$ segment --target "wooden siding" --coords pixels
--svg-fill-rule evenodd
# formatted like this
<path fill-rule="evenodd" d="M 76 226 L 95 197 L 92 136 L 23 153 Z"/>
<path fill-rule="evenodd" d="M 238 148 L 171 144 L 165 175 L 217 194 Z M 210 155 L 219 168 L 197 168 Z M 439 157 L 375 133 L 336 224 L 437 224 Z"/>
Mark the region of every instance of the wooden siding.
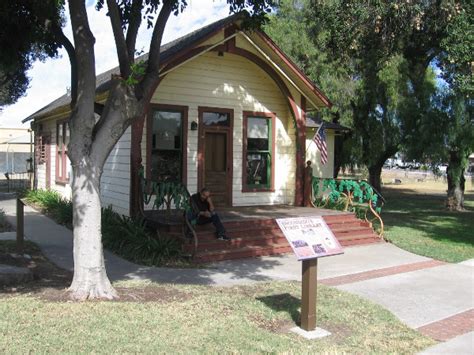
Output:
<path fill-rule="evenodd" d="M 198 131 L 190 131 L 190 123 L 198 120 L 198 106 L 202 106 L 232 109 L 234 113 L 233 148 L 233 205 L 237 206 L 263 204 L 294 203 L 295 145 L 295 128 L 284 97 L 274 82 L 266 73 L 253 63 L 242 57 L 226 53 L 220 58 L 216 52 L 209 52 L 189 62 L 167 75 L 158 88 L 152 99 L 152 103 L 183 105 L 189 106 L 188 119 L 188 127 L 187 166 L 188 170 L 187 183 L 189 191 L 193 194 L 197 189 L 197 161 Z M 276 123 L 275 192 L 242 192 L 242 123 L 243 111 L 274 112 L 276 116 Z M 146 145 L 146 131 L 141 146 Z"/>
<path fill-rule="evenodd" d="M 125 215 L 129 214 L 130 169 L 130 127 L 124 134 L 111 152 L 104 166 L 104 170 L 101 180 L 101 198 L 103 208 L 111 205 L 114 210 L 119 213 Z M 55 169 L 56 165 L 56 124 L 57 120 L 43 121 L 43 132 L 51 134 L 51 162 L 51 175 L 50 179 L 51 183 L 51 189 L 56 191 L 66 198 L 71 198 L 71 189 L 70 184 L 60 184 L 56 183 Z M 46 189 L 46 164 L 37 165 L 37 187 L 40 189 Z M 72 171 L 69 159 L 67 161 L 67 171 L 71 177 Z"/>
<path fill-rule="evenodd" d="M 101 180 L 101 194 L 102 206 L 106 207 L 111 205 L 114 211 L 123 215 L 129 216 L 130 182 L 130 159 L 131 137 L 131 128 L 128 128 L 112 150 L 105 164 Z"/>
<path fill-rule="evenodd" d="M 51 189 L 56 191 L 60 193 L 63 197 L 67 198 L 71 198 L 71 189 L 69 184 L 59 183 L 56 182 L 56 156 L 57 152 L 56 147 L 56 139 L 57 141 L 56 132 L 56 126 L 57 120 L 52 120 L 48 121 L 42 122 L 43 126 L 42 132 L 50 135 L 50 170 L 51 174 L 50 179 Z M 38 166 L 37 175 L 37 187 L 40 189 L 46 189 L 46 163 Z M 67 163 L 67 174 L 71 174 L 71 168 L 70 163 L 68 158 Z"/>
<path fill-rule="evenodd" d="M 312 163 L 313 171 L 313 175 L 317 177 L 329 178 L 333 178 L 334 162 L 334 131 L 330 130 L 326 130 L 326 136 L 328 152 L 328 162 L 324 165 L 321 164 L 321 157 L 320 152 L 317 148 L 315 143 L 312 140 L 317 129 L 318 128 L 312 129 L 307 129 L 306 145 L 307 149 L 306 154 L 306 161 L 310 160 Z"/>

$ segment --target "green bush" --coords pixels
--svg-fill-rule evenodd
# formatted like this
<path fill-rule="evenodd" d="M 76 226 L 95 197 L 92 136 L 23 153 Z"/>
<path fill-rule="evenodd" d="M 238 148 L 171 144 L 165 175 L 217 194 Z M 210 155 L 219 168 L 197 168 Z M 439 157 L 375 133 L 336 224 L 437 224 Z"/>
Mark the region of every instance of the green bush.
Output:
<path fill-rule="evenodd" d="M 123 216 L 113 211 L 111 207 L 102 209 L 102 235 L 104 247 L 112 251 L 118 255 L 130 261 L 146 265 L 160 265 L 169 261 L 176 260 L 181 257 L 181 245 L 178 239 L 165 236 L 160 236 L 147 229 L 143 219 L 135 219 Z M 71 227 L 73 218 L 72 207 L 72 202 L 62 197 L 58 192 L 51 190 L 29 190 L 24 192 L 23 196 L 28 202 L 38 206 L 58 223 Z"/>
<path fill-rule="evenodd" d="M 102 210 L 102 231 L 103 243 L 106 248 L 116 253 L 130 261 L 146 265 L 159 265 L 169 261 L 181 258 L 181 245 L 178 239 L 165 236 L 155 235 L 147 229 L 143 219 L 134 219 L 117 214 L 109 207 Z"/>
<path fill-rule="evenodd" d="M 68 226 L 72 226 L 73 214 L 72 203 L 70 200 L 63 197 L 57 192 L 52 190 L 45 190 L 40 189 L 36 190 L 29 190 L 24 193 L 24 196 L 28 202 L 36 205 L 40 206 L 42 210 L 53 218 L 57 223 Z"/>

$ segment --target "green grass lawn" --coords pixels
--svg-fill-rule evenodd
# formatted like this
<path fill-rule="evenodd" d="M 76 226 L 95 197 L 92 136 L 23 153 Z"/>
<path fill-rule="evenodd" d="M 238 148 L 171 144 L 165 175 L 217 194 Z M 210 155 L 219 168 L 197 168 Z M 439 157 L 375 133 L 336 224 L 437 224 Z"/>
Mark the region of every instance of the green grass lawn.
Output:
<path fill-rule="evenodd" d="M 221 288 L 193 286 L 126 284 L 119 285 L 119 291 L 129 301 L 115 302 L 88 302 L 78 303 L 50 301 L 22 295 L 0 297 L 0 315 L 1 353 L 81 353 L 85 352 L 104 353 L 259 353 L 415 353 L 435 343 L 399 322 L 390 312 L 358 297 L 328 287 L 320 286 L 318 292 L 318 325 L 332 332 L 332 336 L 316 341 L 307 341 L 287 331 L 298 320 L 300 309 L 300 284 L 295 282 L 273 282 L 244 287 Z M 150 294 L 154 294 L 154 300 L 149 300 Z"/>
<path fill-rule="evenodd" d="M 386 226 L 385 238 L 394 244 L 404 249 L 417 254 L 449 262 L 458 262 L 469 259 L 474 258 L 474 193 L 470 190 L 466 195 L 466 212 L 452 212 L 445 210 L 445 196 L 442 187 L 431 186 L 427 191 L 410 184 L 409 188 L 397 187 L 384 187 L 383 193 L 387 201 L 382 212 L 382 216 Z"/>

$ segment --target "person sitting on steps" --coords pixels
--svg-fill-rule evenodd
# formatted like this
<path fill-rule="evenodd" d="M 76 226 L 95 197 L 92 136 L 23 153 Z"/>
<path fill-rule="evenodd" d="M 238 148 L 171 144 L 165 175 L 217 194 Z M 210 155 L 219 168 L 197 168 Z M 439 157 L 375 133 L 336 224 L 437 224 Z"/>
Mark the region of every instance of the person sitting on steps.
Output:
<path fill-rule="evenodd" d="M 216 229 L 217 239 L 229 241 L 231 238 L 227 236 L 224 226 L 220 220 L 219 216 L 216 212 L 210 195 L 210 190 L 204 187 L 201 191 L 191 196 L 192 211 L 188 213 L 187 218 L 191 221 L 196 220 L 196 225 L 201 225 L 211 223 L 215 226 Z"/>

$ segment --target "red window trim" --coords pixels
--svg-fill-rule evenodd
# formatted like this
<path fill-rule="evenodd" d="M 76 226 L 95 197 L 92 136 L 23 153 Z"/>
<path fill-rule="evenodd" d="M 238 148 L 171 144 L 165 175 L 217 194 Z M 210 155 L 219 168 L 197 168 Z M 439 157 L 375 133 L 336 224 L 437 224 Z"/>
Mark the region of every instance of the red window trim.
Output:
<path fill-rule="evenodd" d="M 55 181 L 57 184 L 64 185 L 69 182 L 69 178 L 67 175 L 67 160 L 68 162 L 67 155 L 67 145 L 64 144 L 66 131 L 67 127 L 67 120 L 61 120 L 56 122 L 56 159 L 55 174 L 56 178 Z M 63 149 L 64 150 L 60 151 L 58 137 L 59 139 L 59 126 L 62 125 L 63 133 L 62 131 L 63 145 Z M 61 163 L 62 171 L 59 171 L 59 159 L 61 159 Z"/>
<path fill-rule="evenodd" d="M 152 141 L 152 137 L 153 111 L 159 110 L 163 110 L 178 111 L 182 113 L 183 117 L 183 131 L 182 154 L 182 181 L 184 185 L 187 185 L 187 156 L 188 134 L 188 113 L 189 107 L 180 105 L 160 104 L 150 104 L 148 110 L 146 121 L 146 140 L 147 138 L 146 145 L 147 154 L 146 159 L 146 177 L 151 179 L 151 163 Z"/>
<path fill-rule="evenodd" d="M 242 171 L 242 193 L 253 192 L 275 192 L 275 149 L 276 141 L 275 143 L 276 121 L 276 114 L 271 112 L 261 112 L 243 111 L 243 128 Z M 260 188 L 253 188 L 246 187 L 246 179 L 245 168 L 247 163 L 246 159 L 247 155 L 247 134 L 248 118 L 251 117 L 257 117 L 266 118 L 271 121 L 271 140 L 272 144 L 271 149 L 271 168 L 270 187 Z"/>

